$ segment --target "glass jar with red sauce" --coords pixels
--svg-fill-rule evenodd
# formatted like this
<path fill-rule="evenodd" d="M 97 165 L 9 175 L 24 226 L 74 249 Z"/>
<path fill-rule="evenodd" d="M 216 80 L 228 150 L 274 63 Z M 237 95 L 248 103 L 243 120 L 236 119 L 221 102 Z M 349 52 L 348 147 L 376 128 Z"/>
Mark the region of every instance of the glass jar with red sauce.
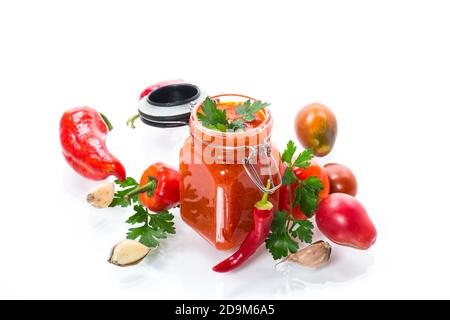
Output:
<path fill-rule="evenodd" d="M 269 191 L 269 199 L 277 208 L 279 198 L 278 191 L 281 181 L 279 169 L 280 163 L 279 151 L 273 146 L 270 140 L 273 124 L 270 112 L 267 108 L 259 110 L 255 115 L 255 120 L 245 124 L 245 129 L 238 132 L 222 132 L 204 127 L 197 117 L 197 111 L 201 110 L 203 103 L 199 103 L 193 109 L 189 120 L 190 135 L 186 140 L 180 152 L 180 172 L 181 176 L 180 197 L 180 210 L 182 219 L 199 234 L 219 250 L 227 250 L 237 246 L 241 243 L 252 226 L 252 209 L 255 203 L 261 198 L 262 192 Z M 247 100 L 256 101 L 248 96 L 231 94 L 210 97 L 217 102 L 218 109 L 226 110 L 228 121 L 237 118 L 235 107 Z M 271 187 L 266 190 L 267 179 L 271 179 Z"/>

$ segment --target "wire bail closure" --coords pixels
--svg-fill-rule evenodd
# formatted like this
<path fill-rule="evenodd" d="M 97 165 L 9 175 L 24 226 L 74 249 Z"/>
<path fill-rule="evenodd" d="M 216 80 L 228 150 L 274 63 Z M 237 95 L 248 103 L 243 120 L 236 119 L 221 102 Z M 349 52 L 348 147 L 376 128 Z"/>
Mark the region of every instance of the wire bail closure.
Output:
<path fill-rule="evenodd" d="M 261 178 L 252 162 L 253 159 L 257 156 L 258 152 L 258 148 L 254 146 L 247 146 L 250 150 L 249 156 L 244 158 L 242 161 L 242 163 L 247 174 L 251 180 L 263 193 L 267 193 L 271 194 L 280 188 L 282 184 L 281 182 L 282 180 L 280 171 L 275 159 L 270 149 L 270 145 L 267 141 L 263 141 L 265 142 L 261 145 L 262 149 L 262 153 L 265 157 L 268 162 L 270 162 L 269 167 L 269 177 L 272 187 L 269 189 L 267 188 L 265 183 L 262 182 Z M 273 163 L 276 170 L 275 174 L 277 175 L 280 183 L 277 185 L 273 182 L 272 163 Z"/>

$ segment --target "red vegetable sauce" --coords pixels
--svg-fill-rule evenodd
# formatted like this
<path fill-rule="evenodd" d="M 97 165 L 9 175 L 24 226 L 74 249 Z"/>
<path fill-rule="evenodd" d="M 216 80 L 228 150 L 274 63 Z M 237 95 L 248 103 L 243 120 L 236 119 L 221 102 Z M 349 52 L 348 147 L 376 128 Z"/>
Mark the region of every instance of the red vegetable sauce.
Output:
<path fill-rule="evenodd" d="M 235 106 L 242 104 L 239 102 L 221 102 L 217 103 L 217 108 L 221 110 L 226 110 L 227 118 L 230 121 L 232 121 L 239 118 L 240 117 L 236 111 Z M 247 130 L 258 127 L 265 119 L 265 114 L 263 110 L 259 110 L 256 114 L 254 114 L 255 118 L 256 119 L 251 122 L 246 122 L 245 125 L 245 130 Z"/>

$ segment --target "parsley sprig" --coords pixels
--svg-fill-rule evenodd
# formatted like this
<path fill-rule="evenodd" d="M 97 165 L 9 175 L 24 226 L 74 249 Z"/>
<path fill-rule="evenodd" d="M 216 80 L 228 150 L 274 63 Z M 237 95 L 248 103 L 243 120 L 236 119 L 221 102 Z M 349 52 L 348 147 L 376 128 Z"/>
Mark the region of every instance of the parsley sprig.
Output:
<path fill-rule="evenodd" d="M 284 211 L 275 211 L 274 218 L 271 227 L 271 231 L 266 241 L 266 247 L 270 252 L 274 259 L 280 259 L 298 251 L 299 247 L 298 241 L 308 243 L 312 242 L 313 231 L 314 225 L 308 220 L 301 220 L 295 219 L 292 213 L 294 207 L 300 205 L 303 212 L 309 219 L 317 209 L 318 199 L 318 195 L 323 186 L 320 180 L 316 177 L 312 176 L 304 180 L 299 179 L 294 172 L 294 167 L 305 168 L 309 167 L 313 154 L 312 150 L 307 149 L 302 152 L 294 159 L 294 155 L 297 149 L 293 142 L 289 141 L 282 155 L 282 160 L 287 166 L 282 178 L 282 184 L 288 188 L 290 206 L 288 212 Z"/>
<path fill-rule="evenodd" d="M 140 223 L 144 223 L 138 227 L 130 228 L 127 234 L 127 238 L 134 240 L 138 238 L 138 241 L 148 247 L 159 247 L 159 240 L 167 238 L 167 234 L 175 234 L 175 229 L 173 221 L 174 216 L 167 211 L 163 211 L 156 213 L 151 213 L 141 205 L 134 205 L 135 215 L 130 216 L 126 222 L 133 225 Z"/>
<path fill-rule="evenodd" d="M 152 213 L 146 208 L 142 204 L 139 199 L 139 194 L 137 193 L 133 195 L 131 192 L 139 188 L 139 184 L 133 177 L 127 177 L 125 181 L 115 180 L 116 185 L 120 187 L 121 189 L 115 192 L 113 200 L 109 207 L 115 207 L 117 206 L 126 207 L 134 205 L 134 214 L 127 219 L 126 223 L 133 225 L 141 223 L 142 225 L 128 229 L 127 239 L 138 240 L 139 242 L 148 247 L 153 248 L 158 247 L 161 239 L 166 239 L 168 234 L 174 234 L 176 232 L 173 221 L 174 217 L 169 211 L 163 211 L 156 213 Z"/>
<path fill-rule="evenodd" d="M 244 103 L 235 107 L 239 117 L 231 121 L 227 119 L 226 112 L 227 111 L 218 109 L 216 101 L 206 97 L 201 109 L 201 111 L 197 112 L 197 117 L 205 127 L 223 132 L 243 130 L 246 122 L 250 122 L 255 120 L 255 115 L 259 110 L 271 105 L 268 103 L 264 103 L 260 101 L 251 102 L 250 100 L 245 101 Z"/>
<path fill-rule="evenodd" d="M 122 189 L 115 192 L 113 200 L 109 206 L 110 207 L 114 207 L 118 206 L 125 207 L 131 206 L 134 203 L 138 203 L 138 193 L 131 197 L 127 197 L 128 193 L 129 193 L 139 187 L 139 183 L 135 179 L 131 177 L 127 177 L 124 181 L 116 180 L 113 182 Z"/>

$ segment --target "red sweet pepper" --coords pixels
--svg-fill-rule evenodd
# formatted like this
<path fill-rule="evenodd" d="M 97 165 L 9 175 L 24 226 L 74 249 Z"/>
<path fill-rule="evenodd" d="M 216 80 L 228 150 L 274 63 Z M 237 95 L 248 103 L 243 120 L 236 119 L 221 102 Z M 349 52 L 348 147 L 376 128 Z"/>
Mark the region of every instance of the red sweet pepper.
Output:
<path fill-rule="evenodd" d="M 144 172 L 141 177 L 140 186 L 127 194 L 127 198 L 139 193 L 140 202 L 146 207 L 152 211 L 157 212 L 170 209 L 178 205 L 180 200 L 180 175 L 177 170 L 163 163 L 159 162 L 149 166 Z"/>
<path fill-rule="evenodd" d="M 126 177 L 125 169 L 121 162 L 110 153 L 107 148 L 105 143 L 107 134 L 112 128 L 111 124 L 106 117 L 94 109 L 87 107 L 79 107 L 68 110 L 64 113 L 60 121 L 60 140 L 65 158 L 68 163 L 76 172 L 85 177 L 92 180 L 102 180 L 112 175 L 123 181 Z"/>
<path fill-rule="evenodd" d="M 258 247 L 264 243 L 270 231 L 273 218 L 273 213 L 274 209 L 272 203 L 268 199 L 268 194 L 264 193 L 262 199 L 256 203 L 253 209 L 253 227 L 247 235 L 240 247 L 233 255 L 213 267 L 213 270 L 217 272 L 228 272 L 238 267 L 254 254 Z M 270 187 L 270 183 L 268 183 L 268 188 Z"/>

